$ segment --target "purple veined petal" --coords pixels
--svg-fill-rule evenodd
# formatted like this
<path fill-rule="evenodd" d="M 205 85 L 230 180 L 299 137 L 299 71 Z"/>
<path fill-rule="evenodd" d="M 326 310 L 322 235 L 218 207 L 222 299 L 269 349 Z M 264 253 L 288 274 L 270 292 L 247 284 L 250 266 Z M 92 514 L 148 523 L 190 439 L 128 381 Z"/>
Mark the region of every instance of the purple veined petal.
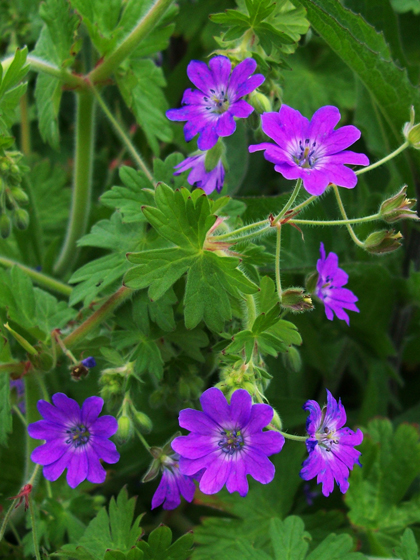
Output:
<path fill-rule="evenodd" d="M 212 127 L 214 124 L 214 118 L 203 114 L 193 118 L 193 119 L 187 122 L 184 126 L 184 136 L 186 141 L 189 142 L 195 135 L 203 130 L 207 127 Z"/>
<path fill-rule="evenodd" d="M 254 109 L 250 104 L 243 100 L 239 100 L 235 102 L 230 106 L 229 111 L 233 116 L 240 118 L 247 118 L 254 110 Z"/>
<path fill-rule="evenodd" d="M 206 100 L 206 95 L 202 92 L 198 90 L 186 89 L 183 94 L 182 103 L 184 105 L 194 105 L 205 106 L 207 105 Z"/>
<path fill-rule="evenodd" d="M 231 470 L 231 465 L 232 461 L 229 455 L 219 451 L 219 455 L 209 464 L 200 481 L 199 486 L 200 490 L 205 494 L 214 494 L 220 491 L 226 483 Z"/>
<path fill-rule="evenodd" d="M 188 502 L 192 502 L 195 493 L 196 487 L 192 479 L 192 478 L 185 476 L 178 472 L 177 478 L 177 482 L 180 493 Z"/>
<path fill-rule="evenodd" d="M 303 178 L 303 170 L 299 166 L 295 165 L 290 165 L 287 163 L 282 163 L 280 164 L 276 164 L 274 168 L 276 172 L 282 174 L 286 179 L 291 180 L 295 180 L 299 178 Z"/>
<path fill-rule="evenodd" d="M 218 136 L 216 132 L 214 123 L 208 123 L 201 132 L 198 139 L 197 144 L 198 148 L 203 151 L 211 149 L 216 144 L 218 140 Z"/>
<path fill-rule="evenodd" d="M 353 304 L 358 301 L 358 297 L 354 295 L 352 291 L 346 288 L 338 287 L 333 288 L 335 289 L 327 289 L 326 291 L 328 295 L 328 300 L 335 301 L 339 305 L 346 308 L 359 311 Z M 350 305 L 352 307 L 346 307 Z"/>
<path fill-rule="evenodd" d="M 347 150 L 345 151 L 326 156 L 323 157 L 323 161 L 333 162 L 331 163 L 339 164 L 356 165 L 365 166 L 369 165 L 369 161 L 368 157 L 364 154 Z"/>
<path fill-rule="evenodd" d="M 325 137 L 322 142 L 323 146 L 326 148 L 326 152 L 331 155 L 341 152 L 354 143 L 360 138 L 361 134 L 360 130 L 352 125 L 348 125 L 341 127 L 337 130 L 332 131 L 329 135 Z"/>
<path fill-rule="evenodd" d="M 344 320 L 347 324 L 349 327 L 350 319 L 348 315 L 341 306 L 334 305 L 334 301 L 330 301 L 332 302 L 329 302 L 331 308 L 334 312 L 339 320 Z"/>
<path fill-rule="evenodd" d="M 252 92 L 256 89 L 265 81 L 265 77 L 261 74 L 256 74 L 251 76 L 244 82 L 239 86 L 236 92 L 236 99 L 244 96 Z"/>
<path fill-rule="evenodd" d="M 268 143 L 262 143 L 257 145 L 250 145 L 248 149 L 250 153 L 257 151 L 265 150 L 264 157 L 266 160 L 276 164 L 286 163 L 288 166 L 297 167 L 290 155 L 290 154 L 278 146 L 274 144 Z"/>
<path fill-rule="evenodd" d="M 338 267 L 334 274 L 334 281 L 333 283 L 335 288 L 340 288 L 346 284 L 347 284 L 349 277 L 347 273 L 343 270 L 339 268 Z M 356 300 L 354 301 L 357 301 L 357 297 Z"/>
<path fill-rule="evenodd" d="M 59 460 L 68 450 L 68 446 L 62 438 L 54 439 L 38 447 L 33 450 L 31 456 L 31 460 L 35 463 L 45 466 L 55 462 Z"/>
<path fill-rule="evenodd" d="M 82 406 L 81 415 L 81 420 L 83 424 L 89 427 L 96 421 L 103 408 L 104 402 L 102 398 L 95 396 L 91 396 L 85 400 Z"/>
<path fill-rule="evenodd" d="M 340 120 L 341 116 L 339 110 L 333 106 L 324 106 L 317 110 L 314 114 L 308 127 L 307 136 L 310 140 L 324 144 L 325 140 L 331 133 Z M 347 144 L 346 147 L 351 144 Z"/>
<path fill-rule="evenodd" d="M 227 479 L 226 486 L 229 493 L 238 492 L 241 497 L 245 497 L 247 495 L 249 488 L 248 479 L 247 481 L 245 462 L 241 459 L 240 455 L 236 455 L 236 457 L 232 458 L 230 472 Z"/>
<path fill-rule="evenodd" d="M 99 458 L 103 460 L 107 463 L 113 464 L 119 461 L 120 455 L 116 449 L 115 444 L 109 440 L 101 437 L 93 437 L 92 440 L 92 445 L 86 448 L 88 455 L 93 447 L 95 452 Z"/>
<path fill-rule="evenodd" d="M 269 456 L 278 453 L 282 450 L 285 440 L 283 436 L 279 433 L 274 431 L 266 431 L 259 433 L 254 433 L 249 436 L 249 444 L 252 448 L 256 448 L 262 453 L 267 456 Z"/>
<path fill-rule="evenodd" d="M 322 418 L 322 411 L 319 405 L 316 401 L 312 400 L 308 400 L 303 406 L 302 408 L 309 411 L 309 415 L 306 421 L 306 429 L 309 435 L 313 436 L 320 427 Z"/>
<path fill-rule="evenodd" d="M 204 435 L 213 435 L 216 430 L 220 430 L 219 425 L 206 414 L 203 412 L 192 409 L 185 409 L 180 411 L 179 418 L 179 425 L 184 428 L 192 432 L 198 433 Z"/>
<path fill-rule="evenodd" d="M 217 90 L 217 85 L 214 80 L 213 74 L 212 73 L 204 62 L 193 60 L 188 64 L 187 73 L 188 77 L 193 84 L 199 89 L 203 92 L 210 95 L 211 94 L 210 90 L 212 89 Z"/>
<path fill-rule="evenodd" d="M 39 420 L 39 421 L 32 423 L 28 425 L 28 432 L 30 436 L 35 439 L 49 440 L 59 438 L 63 438 L 65 434 L 65 427 L 61 424 L 45 420 Z"/>
<path fill-rule="evenodd" d="M 207 173 L 205 178 L 197 185 L 197 187 L 203 189 L 206 194 L 209 195 L 215 190 L 220 193 L 223 187 L 224 177 L 225 174 L 223 166 L 218 166 L 211 171 Z"/>
<path fill-rule="evenodd" d="M 255 60 L 251 58 L 247 58 L 237 65 L 233 70 L 229 82 L 228 91 L 231 96 L 235 96 L 235 94 L 239 88 L 251 75 L 256 70 L 257 64 Z"/>
<path fill-rule="evenodd" d="M 330 182 L 332 181 L 329 174 L 330 173 L 326 174 L 325 169 L 307 169 L 299 168 L 302 172 L 301 177 L 303 181 L 303 185 L 305 189 L 309 194 L 317 196 L 321 195 L 325 190 Z M 356 180 L 357 183 L 357 177 Z"/>
<path fill-rule="evenodd" d="M 213 434 L 212 436 L 204 435 L 199 435 L 195 433 L 191 433 L 187 436 L 181 436 L 174 439 L 171 444 L 172 449 L 181 456 L 190 459 L 198 459 L 211 453 L 217 449 L 217 434 Z"/>
<path fill-rule="evenodd" d="M 67 482 L 71 488 L 75 488 L 82 482 L 87 478 L 88 472 L 88 463 L 87 454 L 85 446 L 81 446 L 72 450 L 70 464 L 69 462 L 67 473 Z"/>
<path fill-rule="evenodd" d="M 75 400 L 68 397 L 63 393 L 57 393 L 52 396 L 53 403 L 66 417 L 68 422 L 77 423 L 81 422 L 81 412 L 80 408 L 78 404 Z"/>
<path fill-rule="evenodd" d="M 187 179 L 188 183 L 192 185 L 199 184 L 206 181 L 207 175 L 205 168 L 204 157 L 198 161 L 197 161 L 195 166 L 191 170 Z"/>
<path fill-rule="evenodd" d="M 347 418 L 344 406 L 342 405 L 341 400 L 337 401 L 328 389 L 326 389 L 327 395 L 327 411 L 324 420 L 324 425 L 336 430 L 342 427 L 346 422 Z"/>
<path fill-rule="evenodd" d="M 277 145 L 283 149 L 287 149 L 287 146 L 296 138 L 301 139 L 302 135 L 302 125 L 304 131 L 309 122 L 297 111 L 291 108 L 286 105 L 282 105 L 280 112 L 266 112 L 261 115 L 261 125 L 265 134 L 275 141 Z"/>
<path fill-rule="evenodd" d="M 326 303 L 324 301 L 325 307 L 325 311 L 327 319 L 331 321 L 334 319 L 334 315 L 333 311 L 330 306 Z M 348 325 L 350 323 L 346 321 Z M 348 321 L 349 321 L 348 317 L 347 316 Z"/>
<path fill-rule="evenodd" d="M 211 71 L 213 75 L 213 83 L 217 84 L 219 90 L 223 88 L 226 92 L 231 69 L 231 63 L 228 57 L 222 56 L 216 56 L 209 60 L 209 66 Z"/>
<path fill-rule="evenodd" d="M 181 456 L 179 460 L 179 464 L 180 472 L 185 475 L 189 476 L 193 476 L 203 469 L 205 469 L 219 457 L 220 453 L 219 448 L 218 450 L 210 454 L 202 457 L 198 459 L 188 459 Z"/>
<path fill-rule="evenodd" d="M 251 475 L 254 479 L 263 484 L 267 484 L 273 480 L 275 472 L 275 467 L 267 457 L 256 449 L 252 448 L 246 450 L 245 466 L 247 474 Z"/>
<path fill-rule="evenodd" d="M 69 425 L 70 422 L 68 416 L 63 412 L 48 402 L 42 399 L 38 401 L 37 406 L 39 412 L 44 419 L 48 421 L 56 424 L 59 426 L 65 427 Z"/>
<path fill-rule="evenodd" d="M 241 429 L 242 427 L 247 425 L 250 419 L 252 406 L 252 399 L 250 395 L 246 390 L 242 389 L 237 389 L 232 395 L 230 407 L 231 419 L 237 428 Z"/>
<path fill-rule="evenodd" d="M 325 171 L 329 182 L 334 183 L 339 186 L 350 189 L 355 187 L 357 183 L 357 176 L 353 170 L 341 164 L 333 164 L 329 164 L 327 169 L 323 170 Z"/>
<path fill-rule="evenodd" d="M 221 115 L 217 121 L 215 129 L 217 135 L 221 137 L 226 137 L 231 135 L 235 132 L 236 128 L 236 124 L 234 119 L 232 115 L 227 111 Z"/>
<path fill-rule="evenodd" d="M 324 260 L 326 259 L 326 254 L 324 245 L 321 241 L 320 248 L 321 259 Z M 319 260 L 318 262 L 320 262 Z"/>
<path fill-rule="evenodd" d="M 46 479 L 50 481 L 54 481 L 58 479 L 63 472 L 68 466 L 71 460 L 72 456 L 72 452 L 69 448 L 66 453 L 62 455 L 62 457 L 55 462 L 43 467 L 43 474 Z"/>
<path fill-rule="evenodd" d="M 192 156 L 185 159 L 180 163 L 173 168 L 176 170 L 173 175 L 179 175 L 184 172 L 190 169 L 194 169 L 197 165 L 198 162 L 202 160 L 204 161 L 205 156 L 199 155 L 195 156 Z"/>
<path fill-rule="evenodd" d="M 220 389 L 213 387 L 205 391 L 200 398 L 200 402 L 204 413 L 215 422 L 219 425 L 228 429 L 227 424 L 232 425 L 232 428 L 234 428 L 231 421 L 230 408 L 223 393 Z"/>
<path fill-rule="evenodd" d="M 90 448 L 87 454 L 88 463 L 88 467 L 87 480 L 92 483 L 99 484 L 105 482 L 106 478 L 106 472 L 102 465 L 96 452 L 94 448 Z"/>
<path fill-rule="evenodd" d="M 355 446 L 361 444 L 363 440 L 363 432 L 359 429 L 355 432 L 347 428 L 342 428 L 344 429 L 339 430 L 340 438 L 340 443 L 347 445 Z"/>
<path fill-rule="evenodd" d="M 89 430 L 92 436 L 96 436 L 106 438 L 110 437 L 116 433 L 118 428 L 118 424 L 116 420 L 113 416 L 108 415 L 104 415 L 96 420 L 90 427 Z"/>
<path fill-rule="evenodd" d="M 270 423 L 273 417 L 274 413 L 272 407 L 266 404 L 259 403 L 253 405 L 251 411 L 249 421 L 246 426 L 243 427 L 242 432 L 245 434 L 252 434 L 260 431 Z"/>
<path fill-rule="evenodd" d="M 159 506 L 165 501 L 168 487 L 167 471 L 164 471 L 161 479 L 157 489 L 153 496 L 152 500 L 151 509 L 154 509 Z"/>
<path fill-rule="evenodd" d="M 320 275 L 325 279 L 329 276 L 335 278 L 336 271 L 338 270 L 338 256 L 331 251 L 326 259 L 325 257 L 317 261 L 317 270 Z M 323 279 L 321 283 L 324 283 Z"/>
<path fill-rule="evenodd" d="M 163 504 L 163 509 L 167 510 L 171 510 L 176 508 L 180 505 L 181 501 L 180 491 L 178 485 L 178 477 L 169 471 L 167 473 L 167 483 L 165 500 Z"/>
<path fill-rule="evenodd" d="M 205 110 L 203 107 L 194 105 L 187 105 L 177 109 L 171 109 L 166 111 L 166 116 L 169 120 L 174 121 L 184 121 L 188 120 L 192 118 L 197 118 L 201 115 L 205 115 Z"/>

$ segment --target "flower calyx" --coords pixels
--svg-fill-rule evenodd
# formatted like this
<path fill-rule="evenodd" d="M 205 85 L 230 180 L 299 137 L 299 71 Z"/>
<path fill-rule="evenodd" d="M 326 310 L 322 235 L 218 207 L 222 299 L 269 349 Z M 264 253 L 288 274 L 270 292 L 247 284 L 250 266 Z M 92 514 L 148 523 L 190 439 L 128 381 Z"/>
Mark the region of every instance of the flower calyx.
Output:
<path fill-rule="evenodd" d="M 25 484 L 19 493 L 15 496 L 10 497 L 7 499 L 11 500 L 15 500 L 18 499 L 18 501 L 14 509 L 17 509 L 23 501 L 24 499 L 24 507 L 25 511 L 28 509 L 29 505 L 29 498 L 33 488 L 33 484 Z"/>
<path fill-rule="evenodd" d="M 392 223 L 402 219 L 411 219 L 419 222 L 420 218 L 415 211 L 410 209 L 417 203 L 417 199 L 408 199 L 406 195 L 407 184 L 400 189 L 400 191 L 393 196 L 382 203 L 379 212 L 382 219 L 388 223 Z"/>
<path fill-rule="evenodd" d="M 281 295 L 281 306 L 285 309 L 287 309 L 295 313 L 300 313 L 313 310 L 314 308 L 310 294 L 306 292 L 305 288 L 297 287 L 292 287 L 283 291 Z"/>
<path fill-rule="evenodd" d="M 415 111 L 413 106 L 411 106 L 410 111 L 410 121 L 406 123 L 403 128 L 403 134 L 410 146 L 416 149 L 420 149 L 420 123 L 415 124 Z"/>
<path fill-rule="evenodd" d="M 401 245 L 400 240 L 404 238 L 401 233 L 392 229 L 390 230 L 382 230 L 374 232 L 370 234 L 363 244 L 365 250 L 373 254 L 383 254 L 391 252 L 397 250 Z"/>
<path fill-rule="evenodd" d="M 156 478 L 164 467 L 169 468 L 178 464 L 174 457 L 174 452 L 172 449 L 171 444 L 174 439 L 182 435 L 178 430 L 162 448 L 155 446 L 150 447 L 149 451 L 153 458 L 153 459 L 148 470 L 142 479 L 143 483 L 149 482 Z"/>
<path fill-rule="evenodd" d="M 235 242 L 229 241 L 217 241 L 213 239 L 213 234 L 222 224 L 226 218 L 224 217 L 217 217 L 215 222 L 212 227 L 208 230 L 203 246 L 203 250 L 213 251 L 214 252 L 219 251 L 229 253 L 229 249 Z"/>

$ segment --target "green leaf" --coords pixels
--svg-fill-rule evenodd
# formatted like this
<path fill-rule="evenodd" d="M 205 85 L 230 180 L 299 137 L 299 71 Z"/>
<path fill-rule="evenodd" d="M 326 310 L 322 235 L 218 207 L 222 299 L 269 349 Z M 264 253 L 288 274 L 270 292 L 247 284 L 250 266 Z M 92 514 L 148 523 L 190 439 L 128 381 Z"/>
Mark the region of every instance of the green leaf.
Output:
<path fill-rule="evenodd" d="M 155 155 L 159 155 L 159 141 L 168 142 L 172 141 L 172 130 L 169 122 L 165 115 L 165 111 L 169 108 L 162 89 L 166 84 L 162 69 L 154 64 L 153 60 L 143 59 L 128 61 L 125 69 L 121 68 L 116 75 L 118 86 L 127 105 L 133 112 L 139 125 L 146 136 L 148 142 Z"/>
<path fill-rule="evenodd" d="M 407 528 L 404 532 L 401 538 L 401 545 L 395 548 L 395 554 L 403 560 L 418 560 L 418 546 L 412 530 Z"/>
<path fill-rule="evenodd" d="M 298 516 L 290 516 L 283 521 L 277 518 L 272 519 L 270 525 L 270 532 L 271 540 L 274 552 L 274 556 L 275 560 L 304 560 L 309 545 L 308 541 L 310 537 L 304 530 L 304 523 Z"/>
<path fill-rule="evenodd" d="M 147 543 L 143 540 L 138 543 L 138 546 L 144 553 L 145 560 L 187 560 L 191 555 L 191 550 L 194 540 L 193 534 L 191 532 L 187 533 L 181 537 L 171 545 L 172 539 L 172 532 L 168 527 L 161 525 L 150 533 Z"/>
<path fill-rule="evenodd" d="M 138 526 L 142 516 L 140 516 L 133 520 L 135 504 L 135 498 L 128 499 L 127 489 L 123 488 L 118 495 L 117 500 L 113 497 L 110 502 L 108 514 L 105 508 L 101 509 L 95 518 L 91 521 L 77 544 L 66 544 L 54 555 L 86 560 L 103 560 L 105 553 L 107 549 L 116 550 L 126 553 L 137 544 L 138 539 L 142 536 L 142 529 Z"/>
<path fill-rule="evenodd" d="M 420 14 L 420 0 L 391 0 L 391 3 L 394 10 L 399 13 L 405 13 L 411 10 L 415 15 Z"/>
<path fill-rule="evenodd" d="M 27 73 L 30 65 L 26 63 L 27 53 L 28 51 L 26 47 L 22 49 L 16 49 L 14 57 L 5 74 L 1 70 L 0 75 L 0 134 L 6 137 L 2 138 L 6 143 L 3 147 L 8 147 L 10 143 L 8 139 L 9 135 L 9 129 L 15 121 L 15 111 L 21 97 L 25 92 L 27 87 L 27 83 L 20 83 Z"/>
<path fill-rule="evenodd" d="M 355 469 L 352 473 L 350 487 L 346 495 L 346 504 L 350 508 L 349 517 L 353 524 L 366 531 L 374 530 L 377 534 L 377 538 L 381 539 L 381 533 L 402 531 L 408 524 L 419 522 L 420 518 L 420 501 L 418 497 L 408 501 L 402 501 L 411 483 L 420 473 L 420 454 L 419 433 L 417 427 L 407 424 L 401 424 L 394 433 L 390 420 L 376 419 L 369 423 L 361 446 L 363 469 Z"/>

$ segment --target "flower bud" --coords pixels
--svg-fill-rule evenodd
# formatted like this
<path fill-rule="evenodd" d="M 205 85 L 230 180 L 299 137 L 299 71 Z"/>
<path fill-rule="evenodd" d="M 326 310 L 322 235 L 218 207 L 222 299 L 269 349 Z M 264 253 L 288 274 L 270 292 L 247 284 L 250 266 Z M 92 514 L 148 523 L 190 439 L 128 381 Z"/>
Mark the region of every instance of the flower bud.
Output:
<path fill-rule="evenodd" d="M 297 287 L 289 288 L 282 292 L 281 305 L 282 307 L 298 313 L 312 310 L 313 308 L 312 300 L 310 294 L 305 292 L 304 288 Z"/>
<path fill-rule="evenodd" d="M 19 187 L 12 187 L 10 193 L 11 191 L 11 195 L 17 203 L 22 204 L 26 204 L 30 201 L 26 193 Z"/>
<path fill-rule="evenodd" d="M 395 232 L 395 230 L 383 230 L 374 232 L 368 236 L 368 237 L 364 242 L 364 247 L 369 253 L 376 254 L 382 254 L 394 251 L 398 249 L 402 244 L 398 241 L 403 238 L 402 234 L 399 232 Z"/>
<path fill-rule="evenodd" d="M 314 293 L 316 288 L 319 276 L 319 273 L 316 271 L 306 277 L 305 283 L 306 289 L 308 293 Z"/>
<path fill-rule="evenodd" d="M 14 211 L 13 216 L 14 222 L 17 228 L 21 230 L 26 230 L 29 224 L 29 215 L 27 211 L 23 209 L 19 208 Z"/>
<path fill-rule="evenodd" d="M 285 366 L 289 369 L 294 372 L 299 372 L 302 366 L 302 362 L 299 350 L 293 346 L 290 346 L 287 352 L 282 354 L 283 362 Z"/>
<path fill-rule="evenodd" d="M 406 123 L 403 128 L 403 134 L 406 139 L 410 144 L 410 145 L 416 149 L 420 149 L 420 123 L 415 124 L 415 113 L 413 105 L 410 110 L 410 122 Z"/>
<path fill-rule="evenodd" d="M 118 429 L 116 435 L 118 441 L 121 445 L 127 442 L 131 438 L 132 432 L 132 424 L 129 417 L 123 414 L 118 420 Z"/>
<path fill-rule="evenodd" d="M 406 185 L 401 188 L 401 190 L 392 197 L 382 203 L 379 212 L 382 219 L 388 223 L 392 223 L 401 219 L 412 219 L 417 221 L 420 219 L 417 215 L 416 212 L 410 209 L 417 203 L 416 199 L 408 199 L 406 196 L 407 187 Z"/>
<path fill-rule="evenodd" d="M 8 238 L 11 232 L 11 225 L 12 227 L 11 221 L 8 215 L 4 214 L 3 213 L 0 217 L 0 233 L 2 238 L 4 239 Z"/>
<path fill-rule="evenodd" d="M 160 471 L 161 461 L 158 459 L 154 459 L 151 464 L 148 470 L 141 480 L 144 483 L 149 482 L 156 478 L 158 475 Z"/>
<path fill-rule="evenodd" d="M 282 430 L 282 423 L 281 419 L 279 415 L 275 409 L 273 409 L 274 414 L 273 417 L 272 421 L 271 421 L 269 426 L 271 425 L 278 430 Z"/>
<path fill-rule="evenodd" d="M 147 415 L 140 411 L 136 411 L 134 415 L 134 417 L 136 421 L 139 425 L 141 431 L 145 433 L 149 433 L 152 430 L 153 424 L 151 420 Z"/>
<path fill-rule="evenodd" d="M 272 111 L 272 106 L 269 98 L 265 95 L 259 92 L 254 91 L 249 97 L 249 102 L 256 111 L 261 114 L 265 112 L 269 112 Z"/>

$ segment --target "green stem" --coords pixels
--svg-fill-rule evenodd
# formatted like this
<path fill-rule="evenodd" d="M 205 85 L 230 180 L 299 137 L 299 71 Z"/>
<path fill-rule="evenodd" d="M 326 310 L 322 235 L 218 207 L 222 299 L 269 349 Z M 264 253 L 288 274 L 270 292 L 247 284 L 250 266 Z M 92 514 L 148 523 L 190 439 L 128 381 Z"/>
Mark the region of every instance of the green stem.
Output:
<path fill-rule="evenodd" d="M 279 224 L 275 227 L 277 227 L 276 250 L 275 261 L 275 270 L 276 284 L 278 297 L 281 304 L 282 298 L 282 289 L 281 285 L 280 266 L 281 239 L 281 225 Z"/>
<path fill-rule="evenodd" d="M 337 201 L 341 214 L 346 222 L 346 226 L 348 230 L 351 237 L 355 243 L 358 246 L 363 248 L 364 246 L 363 242 L 359 240 L 354 231 L 348 220 L 348 218 L 338 190 L 338 186 L 334 185 L 333 186 L 334 191 Z"/>
<path fill-rule="evenodd" d="M 347 219 L 341 220 L 319 221 L 315 220 L 295 219 L 290 220 L 289 223 L 304 224 L 308 225 L 331 226 L 335 226 L 351 224 L 363 223 L 373 221 L 382 218 L 378 212 L 377 214 L 367 216 L 360 218 Z"/>
<path fill-rule="evenodd" d="M 0 543 L 5 533 L 5 532 L 11 516 L 18 500 L 19 499 L 14 499 L 5 516 L 3 520 L 3 522 L 0 529 Z"/>
<path fill-rule="evenodd" d="M 299 193 L 300 188 L 302 184 L 302 180 L 298 179 L 293 190 L 291 195 L 288 201 L 284 207 L 278 215 L 272 222 L 272 226 L 276 225 L 279 220 L 284 216 L 291 207 L 296 199 Z"/>
<path fill-rule="evenodd" d="M 58 275 L 64 275 L 77 257 L 78 252 L 76 248 L 77 241 L 86 233 L 90 211 L 92 174 L 92 162 L 94 139 L 94 97 L 89 93 L 78 93 L 76 128 L 75 169 L 71 212 L 65 241 L 60 255 L 53 271 Z"/>
<path fill-rule="evenodd" d="M 28 504 L 29 502 L 29 510 L 31 519 L 32 529 L 32 533 L 34 549 L 36 560 L 41 560 L 38 543 L 36 524 L 36 523 L 33 506 L 32 499 L 31 495 L 29 495 Z"/>
<path fill-rule="evenodd" d="M 147 451 L 150 453 L 151 446 L 148 444 L 144 437 L 137 428 L 134 428 L 137 435 L 140 440 Z"/>
<path fill-rule="evenodd" d="M 25 429 L 27 428 L 27 422 L 25 418 L 17 405 L 13 405 L 13 410 L 21 421 Z"/>
<path fill-rule="evenodd" d="M 84 339 L 92 330 L 98 326 L 110 316 L 115 309 L 133 293 L 132 289 L 122 286 L 119 290 L 109 297 L 107 301 L 95 312 L 70 334 L 62 340 L 66 348 L 70 348 L 76 345 L 80 341 Z"/>
<path fill-rule="evenodd" d="M 91 84 L 91 90 L 105 114 L 114 128 L 117 134 L 135 161 L 139 168 L 141 168 L 150 181 L 153 183 L 154 181 L 153 177 L 151 173 L 136 150 L 130 139 L 129 135 L 125 132 L 118 122 L 114 117 L 104 101 L 95 87 Z"/>
<path fill-rule="evenodd" d="M 306 436 L 298 436 L 292 435 L 282 431 L 278 430 L 281 435 L 287 439 L 288 439 L 295 441 L 299 441 L 304 442 L 309 438 Z"/>
<path fill-rule="evenodd" d="M 310 204 L 317 199 L 319 199 L 319 196 L 311 196 L 309 198 L 293 208 L 293 212 L 298 211 Z"/>
<path fill-rule="evenodd" d="M 267 226 L 268 221 L 267 219 L 257 222 L 253 223 L 246 226 L 244 226 L 233 231 L 228 232 L 224 234 L 213 236 L 212 235 L 212 240 L 218 241 L 220 240 L 229 239 L 233 236 L 235 236 L 239 235 L 244 232 L 246 232 L 257 227 L 263 226 Z M 268 228 L 264 227 L 264 231 Z M 254 232 L 253 236 L 256 233 Z"/>
<path fill-rule="evenodd" d="M 26 266 L 11 259 L 4 257 L 0 257 L 0 265 L 9 268 L 16 266 L 22 270 L 36 283 L 44 288 L 50 290 L 68 297 L 71 295 L 72 291 L 71 287 L 51 277 L 39 272 L 32 269 Z"/>
<path fill-rule="evenodd" d="M 403 151 L 410 145 L 408 141 L 407 141 L 403 144 L 393 152 L 387 156 L 378 161 L 373 164 L 366 167 L 360 169 L 355 172 L 356 175 L 361 175 L 359 174 L 365 173 L 380 166 L 388 161 L 392 159 Z"/>
<path fill-rule="evenodd" d="M 145 15 L 141 19 L 134 28 L 123 40 L 114 51 L 91 71 L 88 77 L 93 84 L 104 81 L 110 77 L 111 75 L 119 66 L 137 47 L 141 42 L 155 27 L 163 15 L 174 0 L 157 0 Z"/>

